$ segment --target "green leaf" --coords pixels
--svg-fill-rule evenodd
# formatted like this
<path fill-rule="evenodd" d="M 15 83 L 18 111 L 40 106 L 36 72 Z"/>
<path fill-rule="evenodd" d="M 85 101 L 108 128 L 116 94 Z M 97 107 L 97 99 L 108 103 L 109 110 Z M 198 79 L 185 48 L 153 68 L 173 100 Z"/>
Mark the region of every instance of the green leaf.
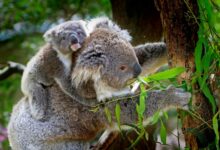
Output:
<path fill-rule="evenodd" d="M 161 124 L 160 133 L 160 137 L 163 144 L 166 144 L 166 138 L 167 134 L 166 129 L 161 119 Z"/>
<path fill-rule="evenodd" d="M 165 110 L 163 113 L 166 120 L 168 120 L 169 117 L 168 116 L 167 112 Z"/>
<path fill-rule="evenodd" d="M 104 110 L 109 123 L 111 124 L 112 122 L 111 114 L 108 108 L 106 107 L 105 106 Z"/>
<path fill-rule="evenodd" d="M 115 114 L 118 126 L 121 131 L 120 122 L 120 117 L 121 109 L 119 104 L 117 102 L 115 109 Z"/>
<path fill-rule="evenodd" d="M 96 113 L 99 109 L 99 107 L 93 107 L 95 108 L 91 108 L 89 111 Z"/>
<path fill-rule="evenodd" d="M 218 118 L 219 112 L 215 114 L 212 120 L 213 124 L 213 128 L 216 136 L 216 146 L 217 150 L 219 150 L 219 137 L 218 124 Z"/>
<path fill-rule="evenodd" d="M 210 90 L 207 84 L 202 85 L 203 81 L 202 83 L 202 78 L 200 78 L 202 77 L 198 78 L 199 86 L 203 88 L 201 89 L 204 94 L 208 99 L 212 106 L 212 110 L 214 114 L 216 111 L 216 103 L 214 98 L 213 95 L 212 95 Z"/>
<path fill-rule="evenodd" d="M 196 45 L 195 52 L 195 56 L 194 54 L 195 58 L 196 71 L 200 76 L 202 72 L 201 60 L 202 58 L 202 47 L 203 43 L 202 45 L 203 41 L 203 38 L 201 37 L 199 37 L 199 39 Z M 201 25 L 198 33 L 198 35 L 201 35 L 202 30 L 201 27 Z"/>
<path fill-rule="evenodd" d="M 185 71 L 185 68 L 183 67 L 177 67 L 175 68 L 174 68 L 161 72 L 154 74 L 151 75 L 146 78 L 150 78 L 148 79 L 156 81 L 163 80 L 173 78 L 177 76 L 178 75 L 179 75 Z"/>
<path fill-rule="evenodd" d="M 213 53 L 209 48 L 207 44 L 206 46 L 206 49 L 207 51 L 204 55 L 202 59 L 202 65 L 205 73 L 208 73 L 208 69 L 209 70 L 212 59 Z"/>
<path fill-rule="evenodd" d="M 153 124 L 157 123 L 160 117 L 160 111 L 156 111 L 158 112 L 154 113 L 152 117 L 150 118 L 151 120 L 150 119 L 151 124 Z"/>
<path fill-rule="evenodd" d="M 212 7 L 209 0 L 203 0 L 203 2 L 205 7 L 205 11 L 207 14 L 207 19 L 210 27 L 212 27 L 214 23 L 213 22 L 213 14 Z"/>
<path fill-rule="evenodd" d="M 128 148 L 128 150 L 133 149 L 135 145 L 139 142 L 144 135 L 145 134 L 145 130 L 142 130 L 140 134 L 139 134 L 137 138 L 133 143 L 132 141 L 132 145 Z"/>
<path fill-rule="evenodd" d="M 138 80 L 140 83 L 143 83 L 148 85 L 148 82 L 150 82 L 150 78 L 149 80 L 148 77 L 140 77 L 139 75 Z"/>
<path fill-rule="evenodd" d="M 147 94 L 146 95 L 146 90 L 143 84 L 140 84 L 141 94 L 140 92 L 139 104 L 139 108 L 138 112 L 140 116 L 141 114 L 142 118 L 145 111 L 145 101 Z"/>

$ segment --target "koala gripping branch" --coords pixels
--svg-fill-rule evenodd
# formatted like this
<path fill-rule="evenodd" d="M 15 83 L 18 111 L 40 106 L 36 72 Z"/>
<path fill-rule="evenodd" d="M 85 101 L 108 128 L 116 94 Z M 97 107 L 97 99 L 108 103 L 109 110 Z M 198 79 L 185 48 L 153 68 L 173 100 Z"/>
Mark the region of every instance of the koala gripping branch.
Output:
<path fill-rule="evenodd" d="M 155 90 L 148 92 L 148 95 L 145 102 L 146 110 L 144 114 L 145 119 L 146 119 L 151 116 L 156 112 L 160 110 L 166 109 L 172 107 L 176 107 L 180 108 L 185 109 L 187 108 L 187 104 L 191 96 L 190 92 L 186 92 L 179 88 L 169 87 L 171 88 L 169 88 L 165 90 Z M 138 115 L 136 111 L 136 104 L 138 103 L 139 99 L 139 95 L 135 95 L 137 96 L 132 96 L 128 98 L 119 98 L 116 100 L 105 104 L 105 107 L 107 107 L 112 118 L 110 119 L 114 122 L 116 122 L 117 115 L 116 117 L 115 115 L 115 109 L 117 104 L 119 104 L 120 108 L 120 123 L 121 125 L 132 124 L 136 122 L 138 117 Z M 99 114 L 106 114 L 106 110 L 105 109 L 101 109 L 101 113 Z M 108 116 L 104 115 L 105 121 L 109 123 L 109 121 Z"/>

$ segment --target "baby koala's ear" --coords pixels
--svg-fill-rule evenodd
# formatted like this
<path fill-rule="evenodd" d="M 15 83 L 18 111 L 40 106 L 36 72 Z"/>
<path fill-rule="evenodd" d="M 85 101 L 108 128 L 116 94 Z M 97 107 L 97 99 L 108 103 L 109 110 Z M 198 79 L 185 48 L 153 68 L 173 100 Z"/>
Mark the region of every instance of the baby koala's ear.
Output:
<path fill-rule="evenodd" d="M 56 34 L 56 30 L 55 32 L 54 28 L 52 28 L 50 29 L 44 33 L 43 37 L 46 42 L 51 42 L 55 36 Z"/>

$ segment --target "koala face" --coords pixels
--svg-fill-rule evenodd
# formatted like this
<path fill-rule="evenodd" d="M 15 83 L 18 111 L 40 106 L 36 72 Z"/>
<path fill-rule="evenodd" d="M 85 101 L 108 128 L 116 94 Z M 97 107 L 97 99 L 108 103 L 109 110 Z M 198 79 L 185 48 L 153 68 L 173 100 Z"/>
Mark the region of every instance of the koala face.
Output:
<path fill-rule="evenodd" d="M 111 97 L 113 92 L 123 89 L 129 81 L 137 77 L 141 72 L 141 67 L 135 54 L 133 47 L 125 40 L 121 38 L 117 33 L 113 31 L 109 31 L 108 29 L 97 29 L 87 38 L 82 48 L 82 52 L 80 53 L 78 58 L 77 58 L 75 67 L 73 70 L 72 79 L 76 86 L 90 80 L 93 80 L 96 93 L 102 91 L 101 93 L 108 91 L 110 92 L 109 96 L 105 97 Z"/>
<path fill-rule="evenodd" d="M 87 35 L 84 26 L 83 21 L 69 21 L 61 24 L 52 28 L 45 33 L 44 36 L 45 40 L 50 43 L 51 43 L 54 49 L 64 54 L 67 54 L 80 48 L 83 42 Z"/>
<path fill-rule="evenodd" d="M 106 42 L 105 53 L 106 59 L 104 64 L 102 68 L 100 69 L 101 73 L 101 80 L 106 83 L 110 86 L 116 89 L 124 88 L 127 83 L 138 76 L 141 72 L 141 66 L 140 66 L 136 56 L 132 47 L 129 43 L 123 40 L 116 38 L 115 37 L 108 45 Z"/>

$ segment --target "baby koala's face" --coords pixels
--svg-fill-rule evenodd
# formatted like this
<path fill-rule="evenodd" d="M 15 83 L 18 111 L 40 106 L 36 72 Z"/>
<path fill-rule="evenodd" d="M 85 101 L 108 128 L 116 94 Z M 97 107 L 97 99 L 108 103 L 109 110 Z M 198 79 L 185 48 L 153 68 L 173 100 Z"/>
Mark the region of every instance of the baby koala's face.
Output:
<path fill-rule="evenodd" d="M 58 51 L 64 54 L 68 54 L 79 49 L 87 36 L 84 26 L 83 22 L 81 21 L 69 21 L 61 24 L 52 28 L 45 33 L 44 36 L 45 40 L 51 44 L 52 44 L 53 48 Z"/>

